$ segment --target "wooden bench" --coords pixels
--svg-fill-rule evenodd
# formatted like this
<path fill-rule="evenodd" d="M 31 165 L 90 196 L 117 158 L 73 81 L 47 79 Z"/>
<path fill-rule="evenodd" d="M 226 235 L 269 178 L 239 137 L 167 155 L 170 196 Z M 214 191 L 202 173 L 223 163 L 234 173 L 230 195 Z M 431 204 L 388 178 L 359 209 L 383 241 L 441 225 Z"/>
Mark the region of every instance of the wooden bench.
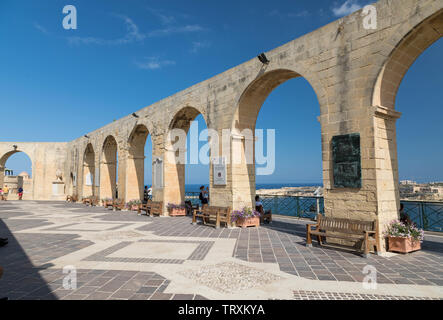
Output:
<path fill-rule="evenodd" d="M 197 218 L 202 218 L 203 224 L 215 226 L 215 228 L 219 228 L 221 223 L 225 223 L 227 227 L 232 226 L 231 215 L 231 207 L 224 207 L 210 206 L 204 205 L 200 211 L 196 210 L 193 210 L 193 218 L 192 223 L 195 224 L 197 223 Z"/>
<path fill-rule="evenodd" d="M 125 203 L 123 199 L 117 199 L 115 201 L 114 199 L 112 206 L 114 211 L 115 210 L 123 210 L 125 207 Z"/>
<path fill-rule="evenodd" d="M 102 200 L 103 206 L 104 207 L 107 209 L 110 207 L 113 208 L 114 201 L 112 200 Z"/>
<path fill-rule="evenodd" d="M 262 205 L 258 206 L 256 206 L 256 211 L 260 212 L 260 223 L 264 223 L 265 219 L 269 222 L 267 223 L 272 223 L 272 214 L 271 210 L 264 211 L 264 209 Z"/>
<path fill-rule="evenodd" d="M 152 216 L 157 215 L 159 216 L 163 214 L 163 202 L 159 202 L 148 200 L 149 201 L 145 204 L 142 204 L 139 208 L 138 214 L 139 213 L 140 215 L 142 211 L 145 211 L 147 216 Z"/>
<path fill-rule="evenodd" d="M 66 199 L 67 202 L 76 202 L 78 201 L 78 197 L 75 195 L 68 195 Z"/>
<path fill-rule="evenodd" d="M 317 224 L 308 224 L 307 227 L 306 245 L 311 248 L 312 244 L 312 236 L 316 236 L 319 244 L 322 245 L 322 237 L 327 237 L 348 240 L 363 244 L 363 251 L 364 257 L 368 258 L 371 247 L 374 247 L 374 251 L 376 252 L 380 249 L 378 225 L 377 220 L 369 221 L 363 221 L 337 218 L 325 217 L 320 214 L 317 217 Z M 315 230 L 311 229 L 315 226 Z"/>
<path fill-rule="evenodd" d="M 97 206 L 99 202 L 98 198 L 94 196 L 91 197 L 85 198 L 84 197 L 83 202 L 84 204 L 92 206 Z"/>
<path fill-rule="evenodd" d="M 193 213 L 194 211 L 198 211 L 200 207 L 199 206 L 198 204 L 194 205 L 191 201 L 186 201 L 185 204 L 186 211 L 186 215 L 187 215 L 193 216 Z"/>

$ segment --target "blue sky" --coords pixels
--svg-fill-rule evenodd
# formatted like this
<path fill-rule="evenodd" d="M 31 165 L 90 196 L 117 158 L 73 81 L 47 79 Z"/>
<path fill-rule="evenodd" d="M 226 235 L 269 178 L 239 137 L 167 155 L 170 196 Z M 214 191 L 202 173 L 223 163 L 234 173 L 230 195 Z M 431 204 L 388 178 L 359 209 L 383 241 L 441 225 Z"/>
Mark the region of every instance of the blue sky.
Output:
<path fill-rule="evenodd" d="M 356 0 L 278 1 L 143 1 L 139 0 L 117 1 L 100 0 L 88 1 L 41 1 L 1 0 L 0 5 L 0 36 L 4 45 L 0 51 L 0 104 L 3 114 L 0 139 L 4 141 L 69 141 L 148 105 L 255 57 L 258 53 L 272 49 L 318 28 L 369 2 Z M 443 118 L 441 75 L 443 71 L 443 45 L 441 39 L 424 53 L 408 72 L 398 94 L 397 110 L 404 114 L 398 122 L 398 137 L 400 177 L 421 180 L 443 180 L 441 139 L 442 135 L 441 122 Z M 311 87 L 304 79 L 294 79 L 285 83 L 272 92 L 260 111 L 257 128 L 276 128 L 276 170 L 273 175 L 258 177 L 257 183 L 321 182 L 321 160 L 320 127 L 316 119 L 319 113 L 318 103 Z M 77 7 L 78 30 L 62 29 L 63 8 L 67 3 Z M 187 165 L 187 183 L 206 183 L 209 168 L 201 165 Z M 29 162 L 23 154 L 15 154 L 6 164 L 17 172 L 24 170 L 30 171 Z M 151 144 L 148 138 L 145 155 L 149 156 Z M 146 182 L 150 183 L 150 170 L 146 170 Z M 200 129 L 205 129 L 204 121 L 199 119 Z"/>

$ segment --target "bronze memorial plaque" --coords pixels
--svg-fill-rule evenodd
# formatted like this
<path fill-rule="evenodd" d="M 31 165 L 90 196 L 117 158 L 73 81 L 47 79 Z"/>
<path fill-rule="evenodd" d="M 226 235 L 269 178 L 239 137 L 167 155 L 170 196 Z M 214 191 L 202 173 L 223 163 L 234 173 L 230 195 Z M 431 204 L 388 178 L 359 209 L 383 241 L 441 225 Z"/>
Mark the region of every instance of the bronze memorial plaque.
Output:
<path fill-rule="evenodd" d="M 333 172 L 334 188 L 361 188 L 361 164 L 360 141 L 360 134 L 358 133 L 344 135 L 334 136 L 332 140 Z"/>

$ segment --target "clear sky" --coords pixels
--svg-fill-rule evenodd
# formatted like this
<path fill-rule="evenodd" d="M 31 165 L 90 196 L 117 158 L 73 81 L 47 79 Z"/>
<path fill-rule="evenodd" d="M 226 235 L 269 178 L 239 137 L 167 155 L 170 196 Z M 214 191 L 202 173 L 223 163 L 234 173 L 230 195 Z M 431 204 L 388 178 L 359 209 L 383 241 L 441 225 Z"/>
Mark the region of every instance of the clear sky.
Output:
<path fill-rule="evenodd" d="M 0 54 L 0 104 L 2 112 L 0 141 L 69 141 L 186 88 L 255 57 L 258 53 L 272 49 L 318 28 L 356 9 L 369 1 L 289 0 L 261 1 L 204 1 L 200 0 L 152 1 L 131 0 L 125 1 L 96 0 L 44 1 L 0 0 L 0 36 L 2 43 Z M 398 144 L 400 179 L 443 180 L 442 122 L 443 118 L 442 80 L 443 68 L 443 44 L 441 39 L 425 52 L 410 69 L 401 86 L 397 99 L 397 110 L 404 114 L 398 122 Z M 285 83 L 272 92 L 260 111 L 257 128 L 276 129 L 276 170 L 273 175 L 258 177 L 257 183 L 278 183 L 321 182 L 321 149 L 318 101 L 310 85 L 303 79 L 294 79 Z M 188 165 L 186 183 L 207 183 L 209 167 L 200 165 Z M 63 15 L 62 9 L 67 3 L 77 7 L 78 30 L 65 30 L 62 26 Z M 24 170 L 30 171 L 30 161 L 22 154 L 15 154 L 6 164 L 17 172 Z M 146 148 L 148 164 L 151 145 L 149 138 Z M 146 170 L 146 182 L 150 184 L 150 170 Z M 199 118 L 200 130 L 205 128 L 204 120 Z"/>

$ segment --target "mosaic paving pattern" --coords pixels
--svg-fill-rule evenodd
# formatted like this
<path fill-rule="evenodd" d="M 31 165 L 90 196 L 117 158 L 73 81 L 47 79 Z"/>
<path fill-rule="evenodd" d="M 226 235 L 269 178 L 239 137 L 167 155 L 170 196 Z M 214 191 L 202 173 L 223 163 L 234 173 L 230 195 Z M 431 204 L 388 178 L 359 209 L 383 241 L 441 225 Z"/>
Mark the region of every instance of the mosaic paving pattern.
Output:
<path fill-rule="evenodd" d="M 138 263 L 183 264 L 187 260 L 203 260 L 214 243 L 211 241 L 184 241 L 162 240 L 141 240 L 137 243 L 143 242 L 150 243 L 160 243 L 169 244 L 173 246 L 181 244 L 193 244 L 197 246 L 186 259 L 156 258 L 132 257 L 109 257 L 114 253 L 127 247 L 135 243 L 127 241 L 122 242 L 88 257 L 83 260 L 88 261 L 111 262 L 127 262 Z"/>
<path fill-rule="evenodd" d="M 294 299 L 420 299 L 409 292 L 405 296 L 337 293 L 341 290 L 342 281 L 360 282 L 364 279 L 363 268 L 369 263 L 378 269 L 377 280 L 379 284 L 397 285 L 401 284 L 430 286 L 434 293 L 436 286 L 443 286 L 443 238 L 427 236 L 421 251 L 406 255 L 396 255 L 389 258 L 373 255 L 367 260 L 355 253 L 326 246 L 307 248 L 305 244 L 305 222 L 276 217 L 272 225 L 243 229 L 216 228 L 200 225 L 191 225 L 191 217 L 177 217 L 173 218 L 140 216 L 135 212 L 113 211 L 102 208 L 56 202 L 24 202 L 0 206 L 0 237 L 9 237 L 9 245 L 0 248 L 0 264 L 6 271 L 0 282 L 0 297 L 7 296 L 11 299 L 205 299 L 191 288 L 193 283 L 220 293 L 235 294 L 240 290 L 254 290 L 255 286 L 262 287 L 289 278 L 297 276 L 307 279 L 337 281 L 339 287 L 328 291 L 300 291 L 294 291 Z M 62 264 L 54 265 L 58 261 L 68 261 L 65 257 L 77 257 L 79 253 L 81 258 L 73 261 L 85 262 L 77 273 L 78 285 L 75 290 L 65 290 L 62 286 L 63 273 L 61 269 Z M 167 290 L 174 278 L 174 271 L 190 281 L 189 290 Z M 217 263 L 211 260 L 221 247 L 223 251 L 223 256 L 231 260 Z M 255 269 L 261 262 L 269 266 L 268 272 Z M 301 287 L 290 286 L 287 297 L 291 297 L 292 289 Z M 130 269 L 132 265 L 146 265 L 139 269 Z M 280 269 L 282 277 L 272 274 Z M 152 266 L 163 266 L 152 272 Z M 426 295 L 427 289 L 416 295 Z M 236 258 L 240 263 L 232 263 Z M 233 281 L 237 275 L 241 278 Z M 164 268 L 171 270 L 165 273 Z M 251 266 L 247 263 L 257 263 Z"/>
<path fill-rule="evenodd" d="M 403 296 L 381 295 L 369 294 L 347 293 L 332 292 L 312 291 L 294 291 L 294 300 L 443 300 L 441 299 L 433 298 L 429 298 L 409 296 Z"/>
<path fill-rule="evenodd" d="M 228 262 L 215 265 L 212 265 L 203 267 L 198 270 L 186 270 L 179 273 L 186 277 L 195 280 L 199 283 L 219 291 L 228 293 L 252 288 L 261 285 L 268 284 L 281 279 L 280 277 L 267 273 L 261 271 L 250 267 L 235 263 Z"/>
<path fill-rule="evenodd" d="M 41 270 L 37 274 L 12 277 L 2 280 L 3 284 L 0 290 L 0 297 L 5 296 L 12 300 L 54 300 L 58 299 L 71 300 L 166 300 L 174 299 L 195 300 L 202 300 L 206 298 L 199 295 L 191 294 L 173 294 L 164 292 L 169 283 L 167 279 L 153 272 L 122 271 L 118 270 L 77 270 L 77 288 L 67 290 L 63 288 L 63 278 L 66 275 L 59 269 L 51 269 L 49 270 Z M 16 285 L 18 281 L 21 285 Z"/>
<path fill-rule="evenodd" d="M 271 225 L 266 225 L 259 228 L 235 229 L 222 228 L 216 229 L 201 225 L 194 226 L 190 224 L 190 218 L 185 217 L 172 220 L 159 219 L 154 223 L 138 228 L 142 230 L 149 230 L 160 236 L 226 238 L 234 238 L 238 240 L 233 256 L 242 260 L 252 262 L 259 262 L 278 263 L 282 271 L 309 279 L 361 282 L 364 277 L 362 270 L 369 263 L 378 269 L 378 283 L 433 285 L 443 286 L 443 242 L 426 241 L 423 244 L 423 250 L 412 254 L 404 255 L 399 255 L 389 258 L 372 255 L 367 260 L 356 253 L 329 247 L 320 247 L 314 242 L 314 247 L 308 249 L 305 245 L 305 224 L 296 222 L 276 221 Z"/>

